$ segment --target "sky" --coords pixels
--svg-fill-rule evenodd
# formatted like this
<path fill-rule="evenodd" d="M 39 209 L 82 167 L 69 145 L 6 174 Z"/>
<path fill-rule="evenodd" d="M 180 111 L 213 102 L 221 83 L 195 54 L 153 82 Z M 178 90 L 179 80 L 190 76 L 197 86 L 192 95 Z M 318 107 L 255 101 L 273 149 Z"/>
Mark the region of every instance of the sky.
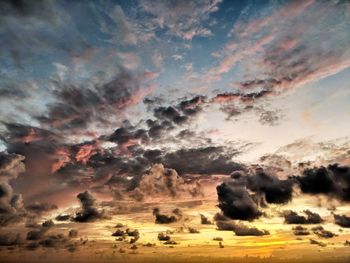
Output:
<path fill-rule="evenodd" d="M 193 261 L 257 260 L 267 257 L 271 260 L 317 260 L 320 254 L 339 260 L 349 257 L 350 233 L 350 122 L 350 2 L 338 0 L 244 1 L 214 0 L 156 0 L 106 1 L 0 0 L 0 256 L 10 262 L 21 262 L 24 256 L 52 262 L 63 260 L 100 262 L 116 259 L 135 262 L 161 261 L 164 256 L 172 255 L 174 261 L 190 257 Z"/>

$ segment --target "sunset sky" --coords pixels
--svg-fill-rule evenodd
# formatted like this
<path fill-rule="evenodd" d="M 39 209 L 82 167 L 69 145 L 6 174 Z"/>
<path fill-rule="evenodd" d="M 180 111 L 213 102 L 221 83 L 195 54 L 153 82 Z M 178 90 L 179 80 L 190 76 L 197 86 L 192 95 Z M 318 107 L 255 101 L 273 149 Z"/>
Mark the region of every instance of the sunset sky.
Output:
<path fill-rule="evenodd" d="M 191 0 L 70 1 L 66 0 L 2 0 L 0 4 L 0 262 L 58 262 L 62 260 L 80 262 L 162 262 L 166 260 L 196 262 L 241 262 L 264 262 L 262 257 L 279 262 L 284 259 L 293 260 L 335 262 L 350 258 L 350 2 L 345 0 L 318 1 L 314 0 L 267 1 Z"/>

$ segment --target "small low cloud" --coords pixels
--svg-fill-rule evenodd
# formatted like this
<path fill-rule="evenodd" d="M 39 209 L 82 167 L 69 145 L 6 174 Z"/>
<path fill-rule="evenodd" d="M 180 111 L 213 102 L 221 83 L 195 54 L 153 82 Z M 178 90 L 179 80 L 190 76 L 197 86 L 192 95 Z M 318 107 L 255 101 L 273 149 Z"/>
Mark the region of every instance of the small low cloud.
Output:
<path fill-rule="evenodd" d="M 74 221 L 83 223 L 86 222 L 93 222 L 100 219 L 104 219 L 108 218 L 104 211 L 101 211 L 97 208 L 95 200 L 93 196 L 87 191 L 80 193 L 77 196 L 81 204 L 81 210 L 77 212 L 73 219 Z"/>
<path fill-rule="evenodd" d="M 319 224 L 323 222 L 324 221 L 320 216 L 319 214 L 309 211 L 311 210 L 306 210 L 302 212 L 307 216 L 301 215 L 300 216 L 297 212 L 289 210 L 288 211 L 284 211 L 283 215 L 285 220 L 285 223 L 288 224 Z"/>
<path fill-rule="evenodd" d="M 334 220 L 335 224 L 336 224 L 342 227 L 346 228 L 350 228 L 350 217 L 345 215 L 338 215 L 334 214 Z"/>
<path fill-rule="evenodd" d="M 170 215 L 162 214 L 160 213 L 160 209 L 158 208 L 154 208 L 153 210 L 153 214 L 155 218 L 155 223 L 158 224 L 168 224 L 172 223 L 177 222 L 179 218 L 176 214 L 178 213 L 176 212 L 175 211 L 174 215 Z"/>

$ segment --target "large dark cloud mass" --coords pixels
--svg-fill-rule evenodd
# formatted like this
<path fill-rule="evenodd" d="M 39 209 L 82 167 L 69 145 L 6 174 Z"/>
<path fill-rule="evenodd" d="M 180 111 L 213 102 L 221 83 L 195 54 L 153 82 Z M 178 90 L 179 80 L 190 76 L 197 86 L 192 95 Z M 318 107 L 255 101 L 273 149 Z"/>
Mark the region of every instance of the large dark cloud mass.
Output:
<path fill-rule="evenodd" d="M 267 205 L 265 204 L 284 204 L 288 202 L 292 199 L 293 189 L 293 181 L 289 179 L 280 179 L 276 176 L 268 173 L 261 168 L 246 171 L 238 171 L 231 174 L 231 180 L 222 184 L 217 187 L 218 198 L 219 204 L 219 208 L 223 211 L 224 215 L 233 219 L 250 220 L 258 218 L 263 214 L 259 208 Z"/>
<path fill-rule="evenodd" d="M 350 202 L 350 168 L 347 166 L 341 166 L 337 164 L 333 164 L 326 167 L 322 166 L 320 167 L 308 168 L 303 171 L 301 176 L 296 178 L 299 182 L 302 192 L 309 194 L 315 195 L 320 194 L 335 198 L 341 201 Z"/>
<path fill-rule="evenodd" d="M 261 217 L 262 213 L 253 198 L 245 188 L 236 186 L 231 186 L 227 183 L 223 183 L 217 187 L 218 198 L 219 204 L 218 206 L 223 212 L 227 217 L 234 219 L 248 220 L 252 220 Z"/>

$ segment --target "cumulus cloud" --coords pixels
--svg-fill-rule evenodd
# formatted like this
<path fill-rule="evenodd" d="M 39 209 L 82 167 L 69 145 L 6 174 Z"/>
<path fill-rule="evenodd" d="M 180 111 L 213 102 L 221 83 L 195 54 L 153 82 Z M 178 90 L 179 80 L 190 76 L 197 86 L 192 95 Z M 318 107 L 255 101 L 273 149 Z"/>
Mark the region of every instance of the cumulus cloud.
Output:
<path fill-rule="evenodd" d="M 264 214 L 260 211 L 260 207 L 264 207 L 268 204 L 286 204 L 292 199 L 293 189 L 293 181 L 289 179 L 280 179 L 275 175 L 269 174 L 262 168 L 257 168 L 255 169 L 247 169 L 247 171 L 236 171 L 231 174 L 231 180 L 223 183 L 217 187 L 218 198 L 219 202 L 219 208 L 223 211 L 224 215 L 233 219 L 249 220 L 253 220 L 263 215 Z"/>
<path fill-rule="evenodd" d="M 215 217 L 217 228 L 218 230 L 229 231 L 233 231 L 236 235 L 237 236 L 259 236 L 270 235 L 269 231 L 265 230 L 261 230 L 255 227 L 251 227 L 246 225 L 242 223 L 237 223 L 232 220 L 231 220 L 223 215 L 217 214 Z"/>
<path fill-rule="evenodd" d="M 181 197 L 190 196 L 197 196 L 201 194 L 200 186 L 195 183 L 189 183 L 185 182 L 183 178 L 179 176 L 175 170 L 171 169 L 164 168 L 163 164 L 156 164 L 151 167 L 148 173 L 144 174 L 140 180 L 137 187 L 133 191 L 131 194 L 137 198 L 143 200 L 146 198 L 162 197 L 164 198 L 166 197 L 175 198 L 181 195 Z"/>
<path fill-rule="evenodd" d="M 87 191 L 80 193 L 76 196 L 80 200 L 82 210 L 77 212 L 74 217 L 73 220 L 77 222 L 93 222 L 100 219 L 104 219 L 107 217 L 104 211 L 100 211 L 96 206 L 96 202 L 93 196 Z"/>
<path fill-rule="evenodd" d="M 297 212 L 289 210 L 290 211 L 285 211 L 283 214 L 285 221 L 285 223 L 290 224 L 318 224 L 323 222 L 324 221 L 320 216 L 319 214 L 311 212 L 312 211 L 308 210 L 303 211 L 306 215 L 307 216 L 299 215 Z"/>
<path fill-rule="evenodd" d="M 221 185 L 217 186 L 217 191 L 219 204 L 218 206 L 227 217 L 234 219 L 249 220 L 253 220 L 260 217 L 262 213 L 254 200 L 247 190 L 243 187 L 236 186 L 232 186 L 226 183 L 222 183 Z"/>
<path fill-rule="evenodd" d="M 350 217 L 345 215 L 338 215 L 334 214 L 334 220 L 335 224 L 336 224 L 342 227 L 349 228 L 350 228 Z"/>
<path fill-rule="evenodd" d="M 332 238 L 338 235 L 336 235 L 336 234 L 323 228 L 323 226 L 316 226 L 318 227 L 313 227 L 312 229 L 313 233 L 317 235 L 318 237 L 323 238 Z"/>
<path fill-rule="evenodd" d="M 346 202 L 350 201 L 350 197 L 349 193 L 350 187 L 350 168 L 347 166 L 341 166 L 337 164 L 333 164 L 326 167 L 325 166 L 304 169 L 301 176 L 296 177 L 299 183 L 301 191 L 306 194 L 317 195 L 319 194 L 328 196 Z"/>
<path fill-rule="evenodd" d="M 155 223 L 160 224 L 168 224 L 176 222 L 179 218 L 175 215 L 171 215 L 161 214 L 159 208 L 154 208 L 153 210 L 153 214 L 155 218 Z"/>
<path fill-rule="evenodd" d="M 294 235 L 299 236 L 311 235 L 310 234 L 310 233 L 307 228 L 304 227 L 299 225 L 300 226 L 296 226 L 292 228 Z"/>
<path fill-rule="evenodd" d="M 14 194 L 12 188 L 9 183 L 12 179 L 18 178 L 16 177 L 25 171 L 25 167 L 23 162 L 24 158 L 23 156 L 15 154 L 9 154 L 5 152 L 0 152 L 0 226 L 5 226 L 9 224 L 18 222 L 22 220 L 26 212 L 25 211 L 23 201 L 21 195 Z"/>
<path fill-rule="evenodd" d="M 210 219 L 204 215 L 202 214 L 200 214 L 201 224 L 204 225 L 211 225 L 212 223 Z"/>

